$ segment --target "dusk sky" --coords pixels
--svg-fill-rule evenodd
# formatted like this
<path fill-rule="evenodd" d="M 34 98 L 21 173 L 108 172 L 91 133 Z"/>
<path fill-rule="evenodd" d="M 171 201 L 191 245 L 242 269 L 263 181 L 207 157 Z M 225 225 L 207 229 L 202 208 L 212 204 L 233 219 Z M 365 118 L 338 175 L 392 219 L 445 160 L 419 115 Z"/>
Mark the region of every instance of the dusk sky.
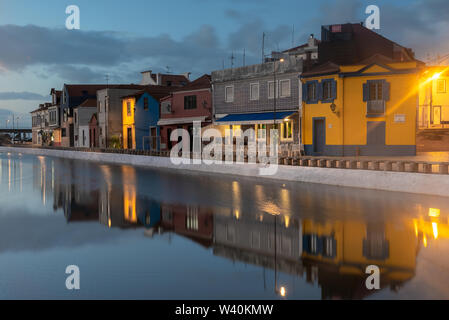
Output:
<path fill-rule="evenodd" d="M 150 69 L 156 72 L 166 71 L 168 65 L 173 73 L 192 72 L 192 78 L 221 68 L 224 59 L 225 67 L 229 67 L 231 52 L 235 55 L 235 67 L 242 64 L 242 53 L 245 48 L 247 64 L 260 62 L 262 32 L 267 33 L 265 53 L 292 47 L 292 26 L 294 25 L 294 46 L 306 41 L 309 34 L 313 33 L 320 38 L 320 25 L 350 22 L 360 22 L 366 19 L 365 8 L 371 4 L 379 5 L 380 9 L 381 34 L 415 51 L 419 59 L 426 62 L 430 58 L 449 53 L 449 8 L 447 0 L 388 0 L 384 1 L 340 0 L 336 1 L 318 0 L 311 1 L 237 0 L 207 0 L 169 1 L 135 0 L 122 1 L 100 0 L 90 1 L 76 0 L 72 1 L 50 0 L 33 1 L 29 0 L 0 0 L 0 109 L 8 109 L 20 113 L 26 113 L 37 108 L 38 104 L 49 100 L 51 87 L 61 89 L 64 83 L 105 83 L 105 74 L 109 75 L 109 83 L 139 83 L 141 71 Z M 65 30 L 65 8 L 69 5 L 78 5 L 81 12 L 81 30 Z"/>

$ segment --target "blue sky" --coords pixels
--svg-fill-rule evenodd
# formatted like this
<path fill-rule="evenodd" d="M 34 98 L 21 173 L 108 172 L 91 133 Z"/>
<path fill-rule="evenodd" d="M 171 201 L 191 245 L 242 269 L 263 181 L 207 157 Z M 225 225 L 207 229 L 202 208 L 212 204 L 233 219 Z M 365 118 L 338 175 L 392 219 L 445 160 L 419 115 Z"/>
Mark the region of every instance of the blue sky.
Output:
<path fill-rule="evenodd" d="M 23 113 L 30 111 L 49 98 L 50 87 L 61 88 L 64 83 L 104 82 L 105 74 L 109 74 L 110 82 L 135 83 L 140 81 L 140 71 L 147 69 L 163 72 L 168 65 L 172 72 L 193 72 L 193 78 L 220 68 L 223 62 L 229 67 L 231 52 L 236 56 L 235 65 L 242 65 L 242 53 L 245 48 L 247 64 L 260 62 L 262 32 L 267 32 L 266 51 L 289 48 L 292 43 L 292 25 L 295 29 L 294 46 L 305 42 L 311 32 L 319 37 L 320 25 L 326 24 L 365 21 L 365 8 L 371 4 L 379 5 L 381 12 L 381 33 L 405 46 L 413 48 L 421 60 L 449 53 L 449 7 L 446 0 L 399 0 L 393 1 L 341 0 L 287 1 L 261 0 L 198 0 L 178 1 L 130 0 L 126 1 L 108 0 L 87 1 L 83 0 L 62 1 L 58 0 L 0 0 L 0 109 L 8 109 Z M 81 30 L 65 30 L 65 7 L 78 4 L 81 12 Z"/>

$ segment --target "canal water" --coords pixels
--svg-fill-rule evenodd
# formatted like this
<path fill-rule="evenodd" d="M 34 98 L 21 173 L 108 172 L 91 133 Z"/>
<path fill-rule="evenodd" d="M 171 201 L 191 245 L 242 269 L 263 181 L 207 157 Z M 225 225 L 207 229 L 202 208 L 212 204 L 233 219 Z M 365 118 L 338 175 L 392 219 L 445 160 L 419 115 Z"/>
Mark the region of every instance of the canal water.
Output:
<path fill-rule="evenodd" d="M 424 298 L 449 299 L 449 202 L 447 198 L 309 184 L 236 178 L 226 176 L 185 174 L 134 167 L 10 153 L 0 153 L 0 299 L 56 298 L 61 299 L 382 299 Z M 80 290 L 67 290 L 65 269 L 70 265 L 77 265 L 80 271 Z M 380 290 L 367 290 L 365 283 L 368 265 L 376 265 L 380 270 Z"/>

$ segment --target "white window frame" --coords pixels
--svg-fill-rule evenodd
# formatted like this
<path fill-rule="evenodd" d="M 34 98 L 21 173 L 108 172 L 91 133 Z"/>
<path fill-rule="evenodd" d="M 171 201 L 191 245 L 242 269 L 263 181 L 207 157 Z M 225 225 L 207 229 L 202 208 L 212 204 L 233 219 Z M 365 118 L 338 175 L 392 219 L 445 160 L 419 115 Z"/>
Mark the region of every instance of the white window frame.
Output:
<path fill-rule="evenodd" d="M 268 99 L 274 99 L 274 92 L 273 95 L 270 95 L 270 84 L 274 84 L 274 81 L 268 81 L 267 83 L 267 87 Z M 276 94 L 276 98 L 279 98 L 279 88 L 278 86 L 276 90 L 276 87 L 274 87 L 274 90 Z M 276 85 L 279 86 L 279 82 L 280 81 L 276 80 Z"/>
<path fill-rule="evenodd" d="M 230 103 L 234 102 L 234 87 L 233 85 L 231 86 L 225 86 L 225 101 L 226 103 Z M 230 88 L 232 88 L 232 97 L 228 97 L 227 90 Z"/>
<path fill-rule="evenodd" d="M 260 86 L 258 82 L 256 83 L 250 83 L 250 90 L 249 94 L 250 98 L 249 100 L 251 101 L 255 101 L 259 100 L 260 96 Z M 257 95 L 254 99 L 253 97 L 253 94 L 252 89 L 253 91 L 253 86 L 257 86 Z"/>
<path fill-rule="evenodd" d="M 289 97 L 291 96 L 291 83 L 290 79 L 281 79 L 283 80 L 279 80 L 278 89 L 279 94 L 278 94 L 280 98 Z M 283 95 L 281 91 L 283 81 L 284 82 L 288 82 L 288 94 L 284 95 Z"/>

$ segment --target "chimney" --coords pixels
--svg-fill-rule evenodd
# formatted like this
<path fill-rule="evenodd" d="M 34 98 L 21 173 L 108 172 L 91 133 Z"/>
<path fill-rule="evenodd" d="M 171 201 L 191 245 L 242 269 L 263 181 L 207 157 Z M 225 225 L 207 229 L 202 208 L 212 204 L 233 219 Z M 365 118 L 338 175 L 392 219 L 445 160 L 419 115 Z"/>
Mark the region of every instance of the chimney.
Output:
<path fill-rule="evenodd" d="M 152 70 L 148 70 L 148 71 L 141 72 L 142 76 L 142 80 L 140 84 L 141 85 L 154 85 L 155 83 L 154 79 L 152 77 Z"/>
<path fill-rule="evenodd" d="M 314 34 L 311 34 L 308 40 L 308 46 L 311 47 L 315 46 L 315 41 Z"/>
<path fill-rule="evenodd" d="M 156 79 L 156 85 L 162 85 L 162 77 L 161 73 L 158 73 L 156 77 L 157 81 Z"/>

